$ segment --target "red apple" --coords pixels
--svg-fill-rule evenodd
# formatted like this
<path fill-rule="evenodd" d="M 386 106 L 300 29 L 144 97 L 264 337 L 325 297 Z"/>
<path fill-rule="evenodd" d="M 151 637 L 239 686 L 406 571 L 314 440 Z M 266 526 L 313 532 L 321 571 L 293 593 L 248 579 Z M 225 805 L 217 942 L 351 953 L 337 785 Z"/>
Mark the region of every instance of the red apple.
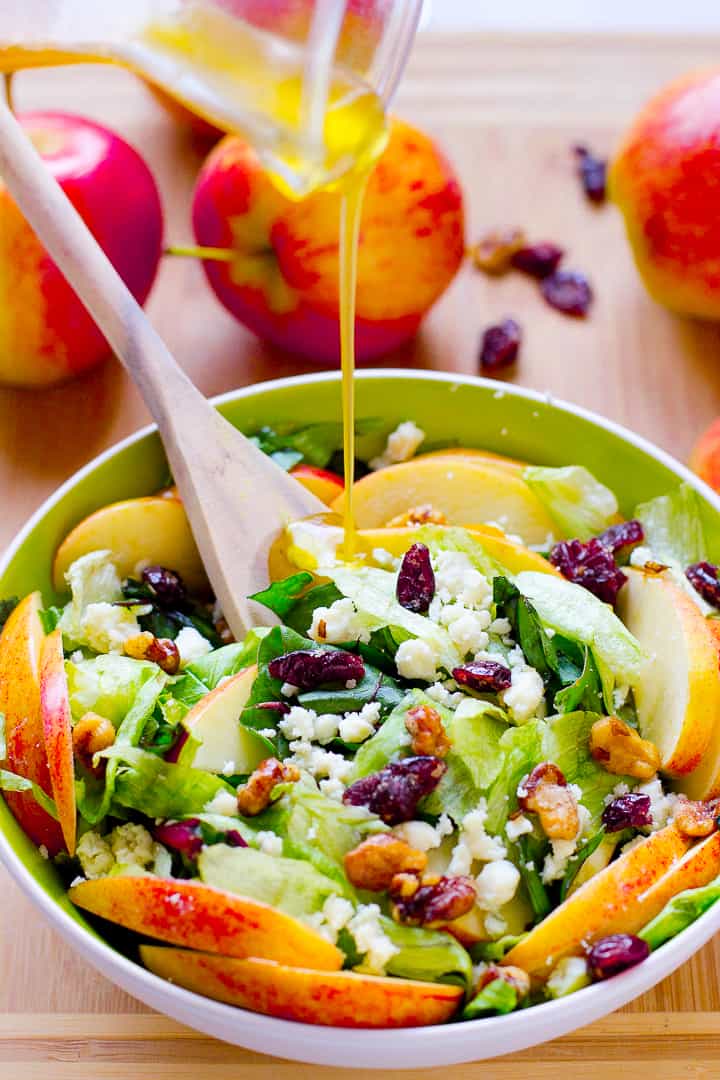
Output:
<path fill-rule="evenodd" d="M 40 685 L 40 703 L 49 773 L 59 821 L 68 852 L 72 856 L 75 851 L 77 815 L 76 805 L 71 715 L 61 629 L 55 629 L 44 641 L 41 649 L 39 677 Z"/>
<path fill-rule="evenodd" d="M 155 181 L 141 157 L 129 144 L 107 128 L 77 116 L 52 112 L 31 112 L 19 117 L 55 178 L 72 201 L 138 301 L 145 302 L 155 277 L 162 249 L 162 210 Z M 42 247 L 0 180 L 0 383 L 29 387 L 50 385 L 80 374 L 98 364 L 108 355 L 109 346 L 66 280 Z"/>
<path fill-rule="evenodd" d="M 674 311 L 703 318 L 720 319 L 720 218 L 718 214 L 718 184 L 720 180 L 720 69 L 694 72 L 665 87 L 643 108 L 628 131 L 613 162 L 608 177 L 610 194 L 624 214 L 627 232 L 641 276 L 654 299 Z"/>
<path fill-rule="evenodd" d="M 322 190 L 301 201 L 291 201 L 275 188 L 249 144 L 235 136 L 224 139 L 211 153 L 200 174 L 194 196 L 193 221 L 198 246 L 222 249 L 227 261 L 204 261 L 210 284 L 229 311 L 254 332 L 277 345 L 324 363 L 336 363 L 339 357 L 338 322 L 338 228 L 340 195 Z M 462 193 L 455 173 L 432 138 L 400 120 L 393 120 L 389 143 L 369 179 L 361 220 L 357 297 L 356 344 L 358 361 L 366 361 L 390 351 L 413 336 L 426 312 L 450 284 L 464 255 L 464 225 Z"/>
<path fill-rule="evenodd" d="M 344 481 L 339 475 L 331 471 L 302 463 L 296 466 L 291 470 L 291 474 L 312 493 L 328 506 L 344 492 Z"/>

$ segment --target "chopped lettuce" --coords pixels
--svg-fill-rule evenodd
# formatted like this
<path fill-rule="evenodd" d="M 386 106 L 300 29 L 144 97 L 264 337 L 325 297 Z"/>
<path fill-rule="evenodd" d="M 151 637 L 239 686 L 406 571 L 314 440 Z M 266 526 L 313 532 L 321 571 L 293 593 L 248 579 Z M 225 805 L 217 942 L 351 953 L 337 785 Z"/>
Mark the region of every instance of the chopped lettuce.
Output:
<path fill-rule="evenodd" d="M 679 564 L 683 569 L 690 564 L 707 558 L 706 542 L 699 510 L 699 498 L 697 492 L 687 484 L 681 484 L 671 492 L 638 505 L 635 509 L 633 516 L 642 522 L 645 534 L 644 543 L 659 561 Z"/>
<path fill-rule="evenodd" d="M 66 579 L 71 592 L 71 600 L 64 608 L 58 624 L 66 641 L 79 645 L 87 644 L 83 619 L 87 608 L 92 604 L 111 604 L 123 599 L 121 580 L 112 559 L 112 552 L 103 550 L 92 552 L 76 560 L 67 571 Z M 118 608 L 116 612 L 119 618 L 125 618 L 130 626 L 134 623 L 137 632 L 137 623 L 130 609 Z"/>
<path fill-rule="evenodd" d="M 267 588 L 248 597 L 277 614 L 284 621 L 295 606 L 300 596 L 313 583 L 313 575 L 305 570 L 284 579 L 272 582 Z"/>
<path fill-rule="evenodd" d="M 717 877 L 707 885 L 681 892 L 671 899 L 658 915 L 639 932 L 639 936 L 647 942 L 651 950 L 655 950 L 682 931 L 698 918 L 720 898 L 720 877 Z"/>
<path fill-rule="evenodd" d="M 389 918 L 382 916 L 380 922 L 383 931 L 399 951 L 392 956 L 386 967 L 387 974 L 422 981 L 431 981 L 458 984 L 468 989 L 472 982 L 472 961 L 466 949 L 448 933 L 400 925 Z"/>
<path fill-rule="evenodd" d="M 556 468 L 528 465 L 523 474 L 525 481 L 543 503 L 564 536 L 586 540 L 607 528 L 615 519 L 618 513 L 618 502 L 613 492 L 597 480 L 584 466 L 572 465 Z"/>
<path fill-rule="evenodd" d="M 631 786 L 635 783 L 631 778 L 609 773 L 591 757 L 589 746 L 589 738 L 592 724 L 600 718 L 596 713 L 578 711 L 548 718 L 545 745 L 546 759 L 555 763 L 561 770 L 569 783 L 577 784 L 582 793 L 581 801 L 590 813 L 594 821 L 598 820 L 605 805 L 606 798 L 620 782 L 624 782 Z"/>
<path fill-rule="evenodd" d="M 546 729 L 544 722 L 536 720 L 519 727 L 510 727 L 504 732 L 499 741 L 499 746 L 503 756 L 500 770 L 488 793 L 486 828 L 488 832 L 494 835 L 500 835 L 509 816 L 517 807 L 517 787 L 523 777 L 538 763 L 546 759 L 544 744 Z"/>
<path fill-rule="evenodd" d="M 58 820 L 58 815 L 56 805 L 53 799 L 46 794 L 39 784 L 27 778 L 8 770 L 0 768 L 0 791 L 30 793 L 41 808 L 54 820 Z"/>
<path fill-rule="evenodd" d="M 223 646 L 208 653 L 191 664 L 185 669 L 185 674 L 189 673 L 197 678 L 210 690 L 214 689 L 222 679 L 236 674 L 257 662 L 259 648 L 263 639 L 271 630 L 267 627 L 258 627 L 250 630 L 243 641 Z"/>
<path fill-rule="evenodd" d="M 198 858 L 198 871 L 201 879 L 208 884 L 235 894 L 250 897 L 278 908 L 295 917 L 307 916 L 321 910 L 326 899 L 332 895 L 341 895 L 343 890 L 338 882 L 322 874 L 311 864 L 301 860 L 265 854 L 253 848 L 232 848 L 222 843 L 203 848 Z"/>
<path fill-rule="evenodd" d="M 454 714 L 436 703 L 427 700 L 442 716 L 450 735 L 452 746 L 445 759 L 447 769 L 436 789 L 420 803 L 422 811 L 434 815 L 446 813 L 458 825 L 467 814 L 476 808 L 480 799 L 500 773 L 505 755 L 501 743 L 502 737 L 507 728 L 507 719 L 502 709 L 486 701 L 468 698 L 458 706 Z"/>
<path fill-rule="evenodd" d="M 642 670 L 644 655 L 638 642 L 608 605 L 580 586 L 556 576 L 523 570 L 516 578 L 516 584 L 521 593 L 530 599 L 544 625 L 566 636 L 590 647 L 602 679 L 606 704 L 612 709 L 611 691 L 615 684 L 636 686 Z"/>
<path fill-rule="evenodd" d="M 437 556 L 440 552 L 447 551 L 460 552 L 467 555 L 474 568 L 489 578 L 502 569 L 496 561 L 487 554 L 478 538 L 470 534 L 465 528 L 431 525 L 425 525 L 418 528 L 415 532 L 418 541 L 426 545 L 432 556 Z"/>
<path fill-rule="evenodd" d="M 467 1004 L 462 1013 L 462 1019 L 467 1020 L 475 1019 L 486 1016 L 507 1014 L 517 1008 L 518 1002 L 517 990 L 511 984 L 500 978 L 495 978 L 484 987 Z"/>
<path fill-rule="evenodd" d="M 168 680 L 154 663 L 136 660 L 115 654 L 108 654 L 74 662 L 69 660 L 65 663 L 72 716 L 77 721 L 88 711 L 93 711 L 107 719 L 117 728 L 128 713 L 142 688 L 149 682 L 162 676 L 163 685 Z"/>
<path fill-rule="evenodd" d="M 100 754 L 108 760 L 108 772 L 114 767 L 115 778 L 112 796 L 114 804 L 139 811 L 151 818 L 180 818 L 202 812 L 208 803 L 222 790 L 234 795 L 233 788 L 216 775 L 187 766 L 167 762 L 156 755 L 133 746 L 123 746 L 116 743 Z"/>
<path fill-rule="evenodd" d="M 324 795 L 310 777 L 304 777 L 290 787 L 284 798 L 287 802 L 289 809 L 283 828 L 276 830 L 293 842 L 301 843 L 308 841 L 341 867 L 344 855 L 358 845 L 366 835 L 387 830 L 387 826 L 374 814 L 362 806 L 345 805 Z"/>
<path fill-rule="evenodd" d="M 411 739 L 405 724 L 406 715 L 410 709 L 420 704 L 436 705 L 422 691 L 414 690 L 405 696 L 371 737 L 361 744 L 354 758 L 352 778 L 353 781 L 378 771 L 390 762 L 410 752 Z"/>

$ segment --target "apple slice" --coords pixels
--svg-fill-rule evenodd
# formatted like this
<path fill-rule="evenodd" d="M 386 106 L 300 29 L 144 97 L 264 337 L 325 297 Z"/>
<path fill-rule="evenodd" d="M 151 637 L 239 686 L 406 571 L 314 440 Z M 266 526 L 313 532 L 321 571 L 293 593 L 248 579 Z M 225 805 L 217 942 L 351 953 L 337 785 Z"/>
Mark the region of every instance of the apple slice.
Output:
<path fill-rule="evenodd" d="M 96 550 L 110 550 L 121 578 L 132 574 L 140 560 L 167 567 L 178 572 L 191 591 L 204 592 L 208 590 L 207 578 L 182 504 L 178 499 L 161 496 L 151 496 L 113 503 L 100 509 L 83 520 L 71 531 L 57 550 L 53 565 L 53 583 L 58 592 L 66 592 L 65 573 L 77 558 Z"/>
<path fill-rule="evenodd" d="M 45 635 L 39 615 L 42 605 L 39 591 L 26 596 L 10 615 L 0 637 L 0 712 L 4 713 L 7 750 L 7 767 L 12 771 L 37 783 L 48 795 L 53 795 L 45 744 L 40 702 L 39 666 L 42 646 Z M 64 848 L 62 832 L 59 825 L 37 803 L 31 793 L 7 792 L 4 797 L 15 817 L 36 845 L 44 845 L 50 855 L 55 855 Z"/>
<path fill-rule="evenodd" d="M 431 459 L 436 460 L 461 458 L 479 463 L 484 463 L 507 472 L 515 476 L 521 477 L 526 467 L 527 463 L 485 450 L 457 447 L 453 447 L 417 455 L 411 460 L 416 461 Z"/>
<path fill-rule="evenodd" d="M 459 455 L 454 458 L 426 458 L 388 467 L 369 474 L 353 486 L 353 506 L 356 523 L 360 530 L 385 526 L 388 521 L 413 507 L 428 504 L 445 515 L 449 524 L 462 525 L 497 521 L 511 533 L 519 534 L 526 544 L 542 544 L 555 533 L 555 525 L 541 502 L 522 479 L 495 465 L 466 459 Z M 332 503 L 332 508 L 340 513 L 344 510 L 345 493 Z"/>
<path fill-rule="evenodd" d="M 191 740 L 181 751 L 178 759 L 181 764 L 191 764 L 196 768 L 215 773 L 229 772 L 233 774 L 252 773 L 259 763 L 272 754 L 273 750 L 260 735 L 240 724 L 240 715 L 249 697 L 258 669 L 254 665 L 225 680 L 192 708 L 181 722 L 189 734 L 201 744 L 196 748 Z"/>
<path fill-rule="evenodd" d="M 679 861 L 691 845 L 672 825 L 652 834 L 592 877 L 530 931 L 528 935 L 506 954 L 503 962 L 520 967 L 540 980 L 547 979 L 553 967 L 564 957 L 582 952 L 582 943 L 615 933 L 635 933 L 658 913 L 657 896 L 653 899 L 651 887 Z"/>
<path fill-rule="evenodd" d="M 646 922 L 657 915 L 674 896 L 683 891 L 701 887 L 708 884 L 720 874 L 720 832 L 716 832 L 696 843 L 655 882 L 640 899 L 643 909 L 649 912 Z"/>
<path fill-rule="evenodd" d="M 286 966 L 266 959 L 239 960 L 176 949 L 151 946 L 140 946 L 141 958 L 148 969 L 159 976 L 198 994 L 264 1014 L 305 1023 L 354 1028 L 393 1028 L 423 1026 L 442 1023 L 450 1019 L 460 1003 L 463 993 L 461 987 L 388 977 L 366 975 L 348 971 L 323 971 Z"/>
<path fill-rule="evenodd" d="M 60 823 L 68 853 L 73 857 L 75 850 L 77 818 L 71 715 L 61 629 L 56 629 L 44 641 L 41 649 L 39 677 L 40 687 L 40 704 L 46 750 L 51 784 Z"/>
<path fill-rule="evenodd" d="M 338 970 L 343 964 L 343 953 L 305 924 L 277 909 L 258 901 L 222 891 L 196 881 L 157 878 L 150 876 L 118 876 L 86 881 L 72 887 L 68 894 L 73 903 L 91 913 L 144 935 L 193 949 L 236 957 L 258 956 L 281 963 L 300 966 L 312 963 L 317 969 Z"/>
<path fill-rule="evenodd" d="M 641 734 L 655 744 L 660 752 L 663 772 L 675 777 L 688 777 L 682 788 L 695 798 L 704 798 L 715 793 L 704 789 L 705 780 L 720 770 L 720 680 L 717 643 L 708 622 L 690 597 L 665 574 L 652 574 L 631 567 L 627 572 L 628 580 L 619 593 L 618 614 L 639 643 L 648 657 L 634 691 Z"/>
<path fill-rule="evenodd" d="M 344 487 L 344 480 L 337 474 L 328 470 L 302 463 L 291 469 L 291 475 L 325 504 L 329 505 L 342 494 Z"/>

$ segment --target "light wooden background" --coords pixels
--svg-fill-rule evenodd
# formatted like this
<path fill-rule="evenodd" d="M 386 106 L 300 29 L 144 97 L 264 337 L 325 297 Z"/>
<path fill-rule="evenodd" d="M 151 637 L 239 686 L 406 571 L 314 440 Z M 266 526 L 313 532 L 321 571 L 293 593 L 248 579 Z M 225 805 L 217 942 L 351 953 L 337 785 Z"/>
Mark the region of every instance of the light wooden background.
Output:
<path fill-rule="evenodd" d="M 615 209 L 594 210 L 581 198 L 573 177 L 569 145 L 581 139 L 607 152 L 637 106 L 660 84 L 688 69 L 714 63 L 720 54 L 720 38 L 480 36 L 425 36 L 418 45 L 400 93 L 398 111 L 438 135 L 462 177 L 469 210 L 469 236 L 497 224 L 522 225 L 536 238 L 555 240 L 569 248 L 568 264 L 588 271 L 598 294 L 592 318 L 584 323 L 563 318 L 543 305 L 533 284 L 517 276 L 493 282 L 466 269 L 432 314 L 415 346 L 388 362 L 475 372 L 478 336 L 485 323 L 509 314 L 520 319 L 527 335 L 515 380 L 604 412 L 685 459 L 697 432 L 720 411 L 720 336 L 716 328 L 676 320 L 646 299 L 631 263 Z M 0 1075 L 59 1080 L 218 1077 L 240 1080 L 350 1076 L 349 1072 L 283 1063 L 204 1039 L 149 1011 L 99 976 L 52 933 L 0 869 Z M 720 1077 L 720 948 L 712 943 L 684 969 L 623 1012 L 553 1044 L 498 1061 L 444 1070 L 449 1080 L 550 1078 L 566 1064 L 578 1080 L 603 1077 L 626 1061 L 637 1076 L 652 1070 L 653 1078 Z M 111 363 L 83 380 L 45 394 L 0 391 L 0 544 L 5 543 L 47 494 L 93 455 L 147 421 L 145 410 L 117 365 Z M 165 201 L 168 240 L 188 240 L 189 196 L 202 154 L 131 77 L 107 68 L 27 74 L 17 81 L 20 108 L 67 108 L 116 127 L 143 151 L 157 176 Z M 270 351 L 241 329 L 213 299 L 198 265 L 167 260 L 148 308 L 159 330 L 201 389 L 209 395 L 261 379 L 308 370 L 307 365 Z"/>

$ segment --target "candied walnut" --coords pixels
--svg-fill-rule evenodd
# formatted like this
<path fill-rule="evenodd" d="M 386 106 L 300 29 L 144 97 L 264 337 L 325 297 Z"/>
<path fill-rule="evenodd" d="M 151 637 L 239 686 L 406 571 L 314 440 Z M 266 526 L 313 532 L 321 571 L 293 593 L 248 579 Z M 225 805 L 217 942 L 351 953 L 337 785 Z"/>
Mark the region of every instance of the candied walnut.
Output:
<path fill-rule="evenodd" d="M 720 800 L 713 799 L 706 802 L 689 800 L 685 797 L 681 796 L 678 801 L 673 818 L 673 822 L 678 831 L 689 837 L 707 837 L 718 828 L 718 816 L 720 812 Z"/>
<path fill-rule="evenodd" d="M 391 916 L 402 925 L 433 927 L 443 926 L 461 917 L 471 910 L 475 903 L 476 893 L 473 879 L 467 876 L 427 876 L 419 883 L 408 880 L 412 875 L 398 874 L 392 881 L 389 892 L 392 903 Z"/>
<path fill-rule="evenodd" d="M 345 873 L 353 886 L 375 892 L 387 891 L 396 876 L 402 874 L 412 875 L 422 873 L 427 864 L 427 854 L 414 849 L 400 838 L 388 833 L 383 833 L 365 839 L 359 845 L 344 856 Z"/>
<path fill-rule="evenodd" d="M 405 726 L 412 739 L 412 750 L 414 755 L 433 755 L 439 758 L 445 758 L 451 746 L 440 715 L 436 709 L 431 706 L 421 705 L 409 710 L 405 718 Z"/>
<path fill-rule="evenodd" d="M 246 784 L 239 788 L 237 792 L 238 811 L 245 816 L 256 816 L 271 803 L 273 790 L 278 784 L 297 781 L 300 775 L 298 770 L 295 766 L 283 763 L 274 757 L 270 757 L 261 762 L 249 778 Z"/>
<path fill-rule="evenodd" d="M 577 801 L 560 769 L 550 761 L 538 764 L 517 788 L 518 803 L 522 810 L 536 813 L 543 831 L 548 838 L 570 840 L 575 838 L 579 829 L 579 819 Z"/>
<path fill-rule="evenodd" d="M 423 504 L 411 508 L 407 511 L 388 520 L 385 527 L 396 528 L 429 524 L 446 525 L 447 521 L 446 515 L 441 511 L 436 509 L 430 504 Z"/>
<path fill-rule="evenodd" d="M 616 716 L 602 718 L 593 724 L 590 734 L 590 749 L 592 757 L 602 765 L 608 772 L 619 775 L 625 775 L 642 780 L 648 780 L 657 772 L 661 764 L 659 751 L 653 743 L 644 739 L 632 728 Z"/>
<path fill-rule="evenodd" d="M 504 273 L 510 268 L 512 256 L 526 245 L 526 236 L 522 230 L 515 228 L 505 228 L 491 231 L 484 235 L 480 239 L 470 250 L 470 255 L 476 268 L 488 274 L 497 275 Z"/>
<path fill-rule="evenodd" d="M 87 770 L 97 775 L 101 773 L 105 766 L 104 762 L 96 767 L 92 764 L 94 755 L 114 744 L 115 740 L 115 728 L 111 722 L 97 713 L 90 711 L 85 713 L 73 728 L 72 735 L 73 752 Z"/>
<path fill-rule="evenodd" d="M 477 993 L 490 983 L 499 979 L 507 983 L 516 990 L 518 1000 L 523 1000 L 530 992 L 530 977 L 526 971 L 514 965 L 500 965 L 490 962 L 480 976 L 474 991 Z"/>
<path fill-rule="evenodd" d="M 129 638 L 124 643 L 124 653 L 133 659 L 152 661 L 168 674 L 173 675 L 179 670 L 180 662 L 180 654 L 175 642 L 166 638 L 156 638 L 148 630 Z"/>

